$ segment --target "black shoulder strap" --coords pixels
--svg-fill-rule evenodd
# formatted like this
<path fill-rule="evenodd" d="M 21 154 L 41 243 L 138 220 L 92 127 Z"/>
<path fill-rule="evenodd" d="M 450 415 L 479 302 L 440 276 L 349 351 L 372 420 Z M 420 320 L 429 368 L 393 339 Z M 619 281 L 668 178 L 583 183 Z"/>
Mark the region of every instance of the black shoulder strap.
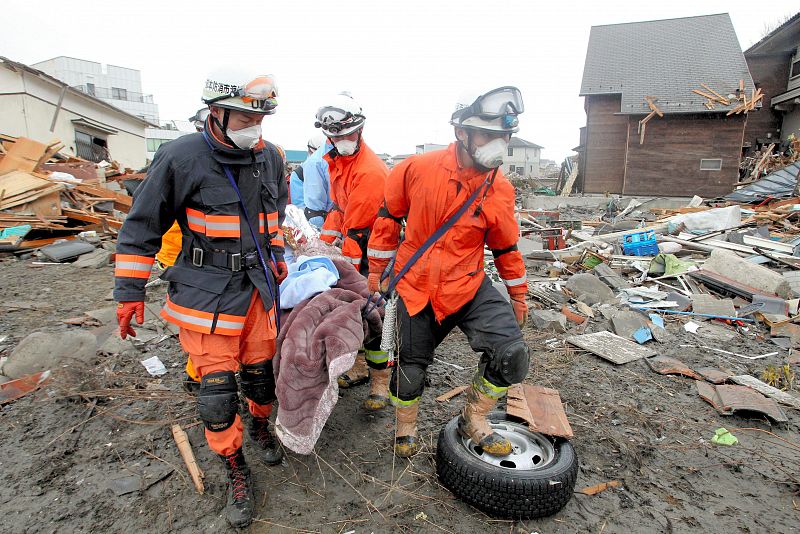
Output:
<path fill-rule="evenodd" d="M 304 182 L 304 171 L 302 166 L 297 166 L 294 170 L 298 177 L 301 182 Z"/>

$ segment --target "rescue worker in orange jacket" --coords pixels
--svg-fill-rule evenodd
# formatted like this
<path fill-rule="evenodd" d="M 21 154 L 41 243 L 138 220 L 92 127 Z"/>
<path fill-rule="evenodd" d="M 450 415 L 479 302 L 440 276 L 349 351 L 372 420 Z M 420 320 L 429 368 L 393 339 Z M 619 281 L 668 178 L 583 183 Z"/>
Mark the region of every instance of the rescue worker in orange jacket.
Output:
<path fill-rule="evenodd" d="M 523 112 L 523 101 L 517 88 L 503 87 L 459 102 L 451 120 L 457 140 L 446 149 L 410 157 L 392 169 L 386 183 L 385 200 L 368 245 L 370 291 L 386 290 L 387 281 L 381 277 L 391 258 L 396 256 L 393 273 L 399 272 L 418 248 L 479 189 L 478 195 L 464 214 L 426 251 L 397 284 L 398 358 L 390 383 L 390 399 L 396 407 L 397 421 L 395 453 L 406 458 L 418 452 L 416 420 L 427 368 L 433 361 L 435 348 L 455 326 L 466 334 L 472 349 L 483 353 L 459 421 L 459 432 L 490 455 L 505 456 L 512 452 L 511 442 L 493 430 L 485 417 L 512 384 L 521 382 L 528 372 L 529 354 L 520 329 L 527 319 L 527 278 L 525 265 L 517 246 L 519 231 L 515 216 L 515 190 L 499 169 L 512 133 L 518 131 L 518 114 Z M 490 248 L 511 299 L 511 306 L 494 287 L 484 272 L 484 244 Z M 406 219 L 405 238 L 400 242 L 401 220 Z"/>
<path fill-rule="evenodd" d="M 240 414 L 236 371 L 243 396 L 248 400 L 250 438 L 261 450 L 261 459 L 270 465 L 280 463 L 283 454 L 268 425 L 276 390 L 271 361 L 276 351 L 276 285 L 288 274 L 283 258 L 283 238 L 280 228 L 289 192 L 283 173 L 284 162 L 275 145 L 261 139 L 262 118 L 275 112 L 278 92 L 270 76 L 221 71 L 208 76 L 202 98 L 210 110 L 203 133 L 189 134 L 162 146 L 157 153 L 118 237 L 114 291 L 121 338 L 136 334 L 130 324 L 134 315 L 140 324 L 143 319 L 145 288 L 163 234 L 176 219 L 182 232 L 182 249 L 174 264 L 161 275 L 171 284 L 161 316 L 180 327 L 180 340 L 202 380 L 197 403 L 209 447 L 220 456 L 226 468 L 228 483 L 226 514 L 233 527 L 244 527 L 252 521 L 254 501 L 250 472 L 242 452 L 243 426 Z"/>
<path fill-rule="evenodd" d="M 323 223 L 320 239 L 332 245 L 341 239 L 343 255 L 364 275 L 368 274 L 367 246 L 378 211 L 383 201 L 383 192 L 388 169 L 381 159 L 363 141 L 363 128 L 366 119 L 359 104 L 347 92 L 336 95 L 317 111 L 315 124 L 330 140 L 335 147 L 323 157 L 329 163 L 330 179 L 330 193 L 334 206 Z M 380 337 L 365 343 L 365 356 L 370 378 L 370 393 L 362 405 L 369 410 L 379 410 L 388 405 L 388 382 L 390 372 L 387 353 L 380 350 Z M 339 383 L 344 386 L 358 382 L 358 378 L 347 375 L 347 379 Z"/>

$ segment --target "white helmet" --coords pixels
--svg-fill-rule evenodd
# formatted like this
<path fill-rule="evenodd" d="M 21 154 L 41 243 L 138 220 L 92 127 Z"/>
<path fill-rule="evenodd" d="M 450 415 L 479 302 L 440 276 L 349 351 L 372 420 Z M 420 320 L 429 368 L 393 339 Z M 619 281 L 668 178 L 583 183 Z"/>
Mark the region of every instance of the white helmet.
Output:
<path fill-rule="evenodd" d="M 324 145 L 327 139 L 325 135 L 321 134 L 317 134 L 310 138 L 307 143 L 307 148 L 311 151 L 315 151 L 320 148 Z"/>
<path fill-rule="evenodd" d="M 458 127 L 500 132 L 514 133 L 518 131 L 518 115 L 524 112 L 524 105 L 520 91 L 514 86 L 503 86 L 481 94 L 464 94 L 458 101 L 454 112 L 451 117 L 450 123 Z"/>
<path fill-rule="evenodd" d="M 227 109 L 267 115 L 273 114 L 277 105 L 278 89 L 271 75 L 253 75 L 230 69 L 220 69 L 208 75 L 202 94 L 202 99 L 205 104 Z"/>
<path fill-rule="evenodd" d="M 347 93 L 343 92 L 333 96 L 326 105 L 319 108 L 316 115 L 315 127 L 321 128 L 323 133 L 328 137 L 335 137 L 347 135 L 360 129 L 363 127 L 366 119 L 362 112 L 361 106 Z"/>

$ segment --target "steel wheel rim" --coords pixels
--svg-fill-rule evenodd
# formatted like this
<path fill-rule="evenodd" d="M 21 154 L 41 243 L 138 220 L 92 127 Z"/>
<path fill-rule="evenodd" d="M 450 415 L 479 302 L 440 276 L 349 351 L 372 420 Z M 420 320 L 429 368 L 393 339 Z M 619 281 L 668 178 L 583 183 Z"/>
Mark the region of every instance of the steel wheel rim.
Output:
<path fill-rule="evenodd" d="M 469 438 L 460 435 L 459 443 L 468 451 L 470 455 L 484 463 L 503 469 L 511 471 L 533 471 L 542 469 L 554 463 L 556 459 L 555 448 L 549 439 L 541 434 L 530 431 L 525 425 L 508 421 L 493 422 L 489 421 L 490 426 L 496 433 L 512 442 L 512 453 L 507 456 L 494 456 L 485 452 Z"/>

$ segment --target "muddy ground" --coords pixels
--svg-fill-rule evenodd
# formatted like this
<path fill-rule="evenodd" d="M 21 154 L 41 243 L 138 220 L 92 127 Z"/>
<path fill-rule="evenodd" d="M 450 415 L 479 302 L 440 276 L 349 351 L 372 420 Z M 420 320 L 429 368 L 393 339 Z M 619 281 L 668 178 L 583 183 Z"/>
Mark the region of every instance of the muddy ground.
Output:
<path fill-rule="evenodd" d="M 692 379 L 654 374 L 643 360 L 618 367 L 558 342 L 550 349 L 542 342 L 558 336 L 525 328 L 533 356 L 528 382 L 558 389 L 575 433 L 573 441 L 580 463 L 576 489 L 611 480 L 620 480 L 623 486 L 591 496 L 576 494 L 560 513 L 545 519 L 517 522 L 493 519 L 463 503 L 436 482 L 435 446 L 438 429 L 459 411 L 463 396 L 438 404 L 433 397 L 469 381 L 477 360 L 460 333 L 452 334 L 437 352 L 437 358 L 467 368 L 463 371 L 439 363 L 433 364 L 419 422 L 425 450 L 410 461 L 392 458 L 391 449 L 394 425 L 393 414 L 367 415 L 359 408 L 367 387 L 344 391 L 312 456 L 287 455 L 281 466 L 268 467 L 253 460 L 258 506 L 251 532 L 484 532 L 491 533 L 626 532 L 796 532 L 800 527 L 800 413 L 787 409 L 789 424 L 777 426 L 761 417 L 720 416 L 698 396 Z M 158 336 L 145 347 L 112 343 L 92 361 L 82 362 L 65 357 L 47 387 L 3 407 L 0 418 L 0 532 L 231 532 L 222 514 L 225 487 L 222 465 L 206 447 L 192 398 L 179 387 L 184 357 L 175 338 Z M 33 331 L 60 332 L 78 328 L 95 333 L 101 345 L 113 334 L 114 324 L 68 326 L 62 320 L 111 305 L 112 269 L 79 270 L 69 265 L 34 267 L 31 261 L 5 257 L 0 264 L 0 336 L 7 335 L 5 354 Z M 754 362 L 705 351 L 678 347 L 683 343 L 723 346 L 734 352 L 757 355 L 781 349 L 741 334 L 733 342 L 699 343 L 674 319 L 667 324 L 674 337 L 655 348 L 695 366 L 706 365 L 759 375 L 766 363 L 781 364 L 787 353 Z M 206 494 L 198 495 L 192 486 L 171 436 L 170 425 L 177 421 L 186 429 L 206 478 Z M 725 448 L 709 443 L 715 430 L 723 425 L 739 437 L 740 445 Z M 161 378 L 151 378 L 138 361 L 157 354 L 169 371 Z M 121 482 L 144 480 L 149 487 L 120 496 L 114 490 Z M 164 288 L 150 291 L 151 308 L 157 311 Z"/>

